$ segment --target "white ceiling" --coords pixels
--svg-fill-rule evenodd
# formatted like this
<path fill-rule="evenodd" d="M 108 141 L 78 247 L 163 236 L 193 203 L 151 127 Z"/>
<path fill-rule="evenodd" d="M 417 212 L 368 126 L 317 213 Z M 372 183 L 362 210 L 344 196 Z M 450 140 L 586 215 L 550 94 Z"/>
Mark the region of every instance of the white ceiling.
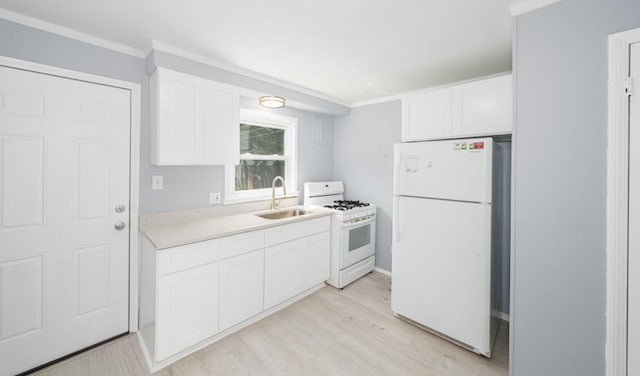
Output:
<path fill-rule="evenodd" d="M 59 0 L 53 1 L 31 0 L 0 0 L 0 7 L 15 12 L 142 50 L 148 50 L 153 39 L 210 59 L 268 76 L 322 93 L 347 103 L 353 103 L 511 70 L 511 17 L 509 5 L 522 0 L 328 0 L 319 1 L 299 0 L 185 0 L 181 1 L 161 0 Z"/>

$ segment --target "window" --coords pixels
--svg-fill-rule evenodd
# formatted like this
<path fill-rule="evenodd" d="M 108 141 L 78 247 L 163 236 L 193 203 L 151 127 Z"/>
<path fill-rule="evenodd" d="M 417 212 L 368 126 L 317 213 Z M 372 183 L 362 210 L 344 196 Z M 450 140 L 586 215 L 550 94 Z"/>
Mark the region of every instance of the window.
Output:
<path fill-rule="evenodd" d="M 296 167 L 297 119 L 264 112 L 242 109 L 240 115 L 240 164 L 233 166 L 225 166 L 226 183 L 225 202 L 232 202 L 250 201 L 270 198 L 272 182 L 276 176 L 282 176 L 285 180 L 288 196 L 297 194 Z M 279 188 L 276 194 L 281 195 L 281 190 Z"/>

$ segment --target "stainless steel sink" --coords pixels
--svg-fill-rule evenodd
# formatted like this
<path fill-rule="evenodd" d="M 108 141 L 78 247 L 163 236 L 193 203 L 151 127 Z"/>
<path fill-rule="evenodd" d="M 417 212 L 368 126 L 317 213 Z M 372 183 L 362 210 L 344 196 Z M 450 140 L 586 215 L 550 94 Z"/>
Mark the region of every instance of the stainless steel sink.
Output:
<path fill-rule="evenodd" d="M 281 210 L 264 213 L 258 214 L 254 214 L 262 218 L 269 219 L 282 219 L 286 218 L 302 216 L 310 213 L 311 212 L 301 209 L 291 209 L 287 210 Z"/>

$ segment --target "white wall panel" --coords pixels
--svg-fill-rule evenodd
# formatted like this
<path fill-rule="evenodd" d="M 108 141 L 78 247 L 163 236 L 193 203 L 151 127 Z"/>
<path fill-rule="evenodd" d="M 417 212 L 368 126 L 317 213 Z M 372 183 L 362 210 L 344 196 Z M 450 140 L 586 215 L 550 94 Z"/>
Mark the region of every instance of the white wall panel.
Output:
<path fill-rule="evenodd" d="M 43 94 L 13 91 L 6 91 L 2 93 L 3 100 L 0 105 L 2 105 L 1 109 L 5 111 L 29 115 L 40 116 L 44 116 L 45 100 Z"/>
<path fill-rule="evenodd" d="M 2 139 L 2 228 L 9 228 L 43 225 L 44 166 L 44 139 L 40 137 L 6 137 Z"/>
<path fill-rule="evenodd" d="M 0 318 L 1 322 L 0 335 L 0 343 L 43 328 L 43 256 L 34 257 L 4 262 L 0 264 Z M 20 285 L 20 290 L 14 287 Z"/>
<path fill-rule="evenodd" d="M 76 302 L 76 315 L 82 315 L 109 307 L 110 266 L 109 257 L 110 249 L 108 245 L 102 245 L 88 248 L 79 249 L 74 252 L 74 278 Z"/>

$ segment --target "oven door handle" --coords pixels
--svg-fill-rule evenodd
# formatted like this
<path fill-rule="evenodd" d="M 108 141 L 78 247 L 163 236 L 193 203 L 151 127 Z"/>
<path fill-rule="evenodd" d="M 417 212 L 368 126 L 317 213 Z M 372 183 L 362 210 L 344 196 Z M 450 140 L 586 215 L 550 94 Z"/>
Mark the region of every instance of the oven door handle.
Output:
<path fill-rule="evenodd" d="M 350 228 L 364 225 L 369 224 L 375 221 L 377 215 L 373 214 L 368 216 L 361 220 L 354 222 L 349 222 L 349 221 L 341 223 L 341 228 Z"/>

